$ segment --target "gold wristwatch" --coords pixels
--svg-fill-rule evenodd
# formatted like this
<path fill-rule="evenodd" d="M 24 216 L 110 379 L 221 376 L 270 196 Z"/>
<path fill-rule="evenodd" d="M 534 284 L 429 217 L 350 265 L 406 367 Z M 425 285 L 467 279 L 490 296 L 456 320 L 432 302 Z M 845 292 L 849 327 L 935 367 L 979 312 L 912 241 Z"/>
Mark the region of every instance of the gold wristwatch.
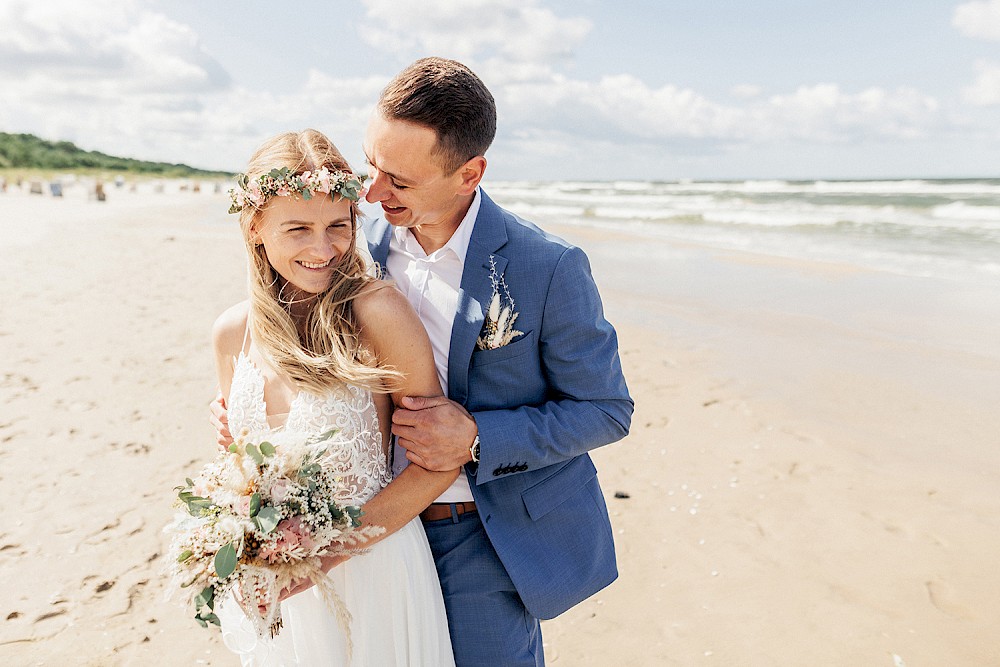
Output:
<path fill-rule="evenodd" d="M 480 438 L 477 433 L 469 450 L 474 463 L 479 463 L 480 445 Z"/>

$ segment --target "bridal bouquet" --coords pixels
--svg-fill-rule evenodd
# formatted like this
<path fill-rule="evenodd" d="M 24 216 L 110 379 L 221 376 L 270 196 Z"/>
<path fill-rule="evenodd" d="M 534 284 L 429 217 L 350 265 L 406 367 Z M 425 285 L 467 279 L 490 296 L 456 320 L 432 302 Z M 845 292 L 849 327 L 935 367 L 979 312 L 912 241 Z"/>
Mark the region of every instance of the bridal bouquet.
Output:
<path fill-rule="evenodd" d="M 336 612 L 345 630 L 351 617 L 321 568 L 321 556 L 356 551 L 366 540 L 385 531 L 382 527 L 361 526 L 359 507 L 338 505 L 334 500 L 343 484 L 325 463 L 333 454 L 333 430 L 316 437 L 279 430 L 255 438 L 243 435 L 202 469 L 198 476 L 177 487 L 181 510 L 167 531 L 172 533 L 169 562 L 174 582 L 189 593 L 188 602 L 194 606 L 195 618 L 203 627 L 219 623 L 214 604 L 235 587 L 236 598 L 262 638 L 268 630 L 273 637 L 281 627 L 278 593 L 296 579 L 310 578 Z"/>

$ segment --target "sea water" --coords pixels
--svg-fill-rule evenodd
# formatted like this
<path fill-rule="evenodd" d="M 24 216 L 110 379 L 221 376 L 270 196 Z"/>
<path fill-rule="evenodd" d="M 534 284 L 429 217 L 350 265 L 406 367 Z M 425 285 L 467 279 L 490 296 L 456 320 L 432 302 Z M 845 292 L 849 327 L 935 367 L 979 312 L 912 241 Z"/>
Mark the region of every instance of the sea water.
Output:
<path fill-rule="evenodd" d="M 627 231 L 643 235 L 797 259 L 839 262 L 906 275 L 1000 284 L 1000 179 L 958 180 L 799 181 L 771 180 L 725 181 L 488 182 L 484 188 L 501 205 L 538 224 L 555 223 Z"/>

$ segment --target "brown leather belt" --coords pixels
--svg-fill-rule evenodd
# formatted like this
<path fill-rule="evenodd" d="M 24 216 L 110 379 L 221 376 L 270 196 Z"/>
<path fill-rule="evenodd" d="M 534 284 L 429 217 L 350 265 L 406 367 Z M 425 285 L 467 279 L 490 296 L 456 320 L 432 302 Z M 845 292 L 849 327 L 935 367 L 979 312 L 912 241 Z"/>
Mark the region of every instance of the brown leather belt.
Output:
<path fill-rule="evenodd" d="M 456 516 L 478 511 L 474 502 L 462 502 L 460 503 L 436 503 L 432 504 L 420 514 L 420 518 L 424 521 L 436 521 L 449 518 L 452 518 L 452 506 L 454 506 Z"/>

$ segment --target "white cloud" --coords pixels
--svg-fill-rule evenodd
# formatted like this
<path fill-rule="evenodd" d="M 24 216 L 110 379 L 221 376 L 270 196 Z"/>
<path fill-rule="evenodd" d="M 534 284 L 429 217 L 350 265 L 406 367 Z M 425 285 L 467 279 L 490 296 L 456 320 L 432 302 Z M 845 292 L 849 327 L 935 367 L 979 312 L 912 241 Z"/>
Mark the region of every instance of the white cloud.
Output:
<path fill-rule="evenodd" d="M 718 103 L 693 90 L 668 85 L 654 89 L 631 75 L 608 76 L 591 83 L 553 75 L 548 81 L 505 85 L 498 93 L 498 102 L 509 126 L 548 128 L 579 137 L 610 137 L 635 143 L 658 142 L 667 145 L 701 140 L 709 144 L 753 143 L 791 140 L 808 142 L 835 143 L 868 139 L 910 139 L 925 136 L 941 122 L 938 101 L 911 89 L 884 90 L 875 87 L 855 94 L 845 93 L 833 84 L 806 85 L 789 94 L 752 99 L 738 106 Z"/>
<path fill-rule="evenodd" d="M 765 103 L 751 106 L 742 120 L 742 130 L 749 137 L 757 141 L 789 139 L 826 143 L 833 143 L 871 139 L 914 139 L 924 137 L 941 122 L 939 114 L 940 106 L 935 99 L 910 88 L 903 87 L 892 90 L 872 88 L 853 94 L 843 92 L 833 83 L 799 87 L 793 94 L 771 96 Z"/>
<path fill-rule="evenodd" d="M 501 137 L 529 137 L 550 147 L 558 140 L 572 143 L 594 139 L 637 145 L 646 142 L 672 147 L 700 142 L 706 147 L 777 140 L 835 143 L 874 137 L 903 139 L 923 136 L 939 122 L 937 101 L 910 89 L 885 90 L 874 88 L 851 95 L 830 84 L 806 86 L 788 94 L 764 98 L 758 86 L 744 85 L 733 88 L 734 105 L 714 101 L 697 91 L 670 85 L 652 87 L 631 74 L 606 75 L 593 82 L 562 74 L 558 65 L 577 48 L 592 26 L 585 18 L 560 18 L 534 0 L 471 0 L 462 4 L 446 0 L 423 1 L 365 0 L 368 18 L 359 29 L 369 44 L 407 59 L 430 53 L 458 58 L 471 65 L 491 89 L 498 103 Z"/>
<path fill-rule="evenodd" d="M 1000 40 L 1000 0 L 977 0 L 959 5 L 954 11 L 952 21 L 953 26 L 968 37 L 993 41 Z"/>
<path fill-rule="evenodd" d="M 1000 105 L 1000 64 L 983 60 L 976 62 L 977 76 L 973 84 L 963 90 L 963 98 L 970 104 L 977 106 L 995 106 Z"/>
<path fill-rule="evenodd" d="M 569 57 L 590 31 L 593 23 L 582 17 L 562 18 L 555 15 L 552 11 L 538 6 L 538 0 L 468 0 L 461 2 L 450 0 L 364 0 L 368 18 L 358 26 L 362 39 L 375 48 L 407 58 L 417 55 L 437 55 L 454 58 L 470 64 L 495 56 L 512 63 L 550 63 Z"/>
<path fill-rule="evenodd" d="M 762 93 L 761 87 L 753 84 L 740 84 L 735 86 L 730 90 L 730 94 L 735 97 L 746 99 L 757 97 Z"/>
<path fill-rule="evenodd" d="M 336 79 L 316 70 L 307 71 L 305 84 L 298 90 L 279 95 L 234 85 L 228 73 L 206 52 L 195 30 L 135 2 L 106 0 L 85 3 L 63 0 L 35 3 L 0 1 L 0 127 L 3 131 L 32 132 L 48 139 L 73 141 L 82 147 L 120 155 L 236 170 L 263 138 L 276 132 L 313 126 L 325 130 L 338 141 L 348 158 L 360 159 L 361 138 L 369 110 L 386 78 L 377 76 Z"/>
<path fill-rule="evenodd" d="M 877 88 L 849 92 L 832 83 L 820 83 L 769 96 L 755 85 L 738 85 L 716 100 L 695 89 L 670 84 L 654 86 L 628 72 L 626 63 L 606 66 L 607 75 L 586 79 L 566 66 L 592 28 L 587 18 L 557 16 L 539 0 L 490 0 L 407 2 L 364 0 L 367 20 L 357 21 L 358 30 L 370 44 L 403 61 L 432 52 L 468 62 L 491 89 L 498 102 L 500 135 L 491 155 L 493 176 L 503 174 L 497 167 L 542 172 L 555 163 L 592 170 L 605 160 L 621 163 L 643 154 L 648 165 L 684 154 L 696 159 L 778 145 L 862 145 L 870 141 L 909 142 L 941 134 L 948 120 L 936 99 L 910 88 Z M 153 9 L 152 3 L 126 0 L 46 1 L 0 0 L 0 130 L 30 132 L 115 154 L 237 170 L 263 138 L 275 132 L 312 126 L 328 132 L 349 159 L 357 162 L 368 113 L 391 72 L 342 78 L 334 65 L 295 72 L 306 79 L 301 87 L 274 93 L 266 80 L 238 85 L 207 52 L 196 30 Z M 979 79 L 965 91 L 966 102 L 980 106 L 1000 104 L 1000 65 L 979 64 Z M 247 49 L 260 58 L 273 58 L 279 43 Z"/>
<path fill-rule="evenodd" d="M 7 78 L 43 71 L 54 79 L 77 82 L 96 80 L 116 85 L 119 93 L 154 91 L 158 93 L 221 90 L 230 84 L 229 75 L 205 51 L 193 30 L 158 13 L 142 9 L 136 2 L 105 0 L 81 3 L 70 0 L 55 0 L 39 3 L 8 0 L 0 3 L 0 23 L 4 28 L 0 35 L 0 76 Z"/>

